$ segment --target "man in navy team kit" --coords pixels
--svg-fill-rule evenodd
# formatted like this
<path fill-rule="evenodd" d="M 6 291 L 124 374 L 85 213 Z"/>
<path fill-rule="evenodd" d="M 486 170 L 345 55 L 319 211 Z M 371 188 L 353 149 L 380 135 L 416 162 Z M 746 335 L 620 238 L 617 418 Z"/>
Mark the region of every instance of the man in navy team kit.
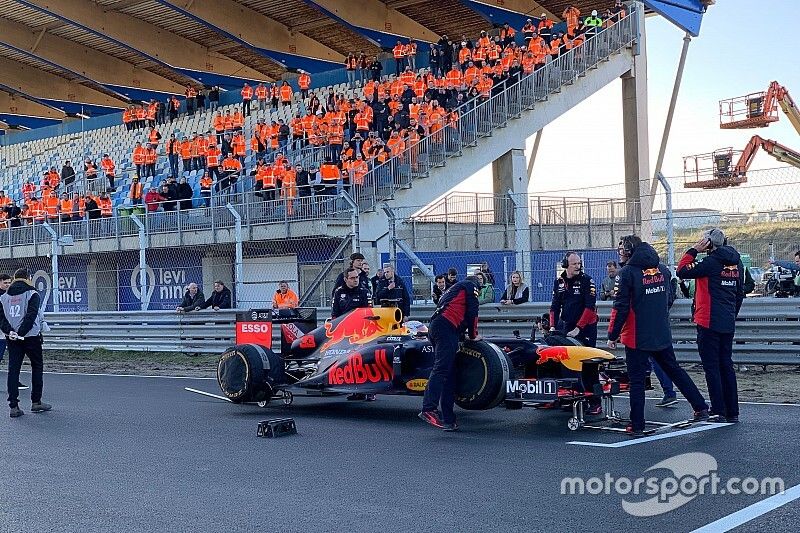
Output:
<path fill-rule="evenodd" d="M 732 359 L 732 348 L 735 329 L 735 322 L 744 298 L 744 268 L 739 254 L 733 247 L 729 246 L 723 232 L 716 228 L 705 232 L 701 240 L 688 250 L 679 262 L 677 274 L 681 279 L 695 279 L 695 290 L 693 319 L 697 327 L 697 343 L 700 357 L 703 365 L 711 403 L 711 414 L 723 417 L 730 423 L 738 423 L 739 412 L 737 382 Z M 707 252 L 707 257 L 697 263 L 696 258 L 699 252 Z"/>
<path fill-rule="evenodd" d="M 616 349 L 618 341 L 625 345 L 626 361 L 630 383 L 630 424 L 626 429 L 629 435 L 637 437 L 644 434 L 645 379 L 649 371 L 649 358 L 653 359 L 683 394 L 694 410 L 694 421 L 708 420 L 708 407 L 702 395 L 686 372 L 677 363 L 674 352 L 669 317 L 669 310 L 675 298 L 676 287 L 671 282 L 671 274 L 668 268 L 660 262 L 657 252 L 649 245 L 633 234 L 622 238 L 618 247 L 620 264 L 624 265 L 617 275 L 614 291 L 615 297 L 608 332 L 608 348 Z"/>
<path fill-rule="evenodd" d="M 432 317 L 429 329 L 429 337 L 434 349 L 434 364 L 424 394 L 422 411 L 418 415 L 422 420 L 445 431 L 454 431 L 458 428 L 453 410 L 455 399 L 455 380 L 454 369 L 455 357 L 459 347 L 459 343 L 465 332 L 471 340 L 480 340 L 478 333 L 478 311 L 479 307 L 478 296 L 480 285 L 478 278 L 471 276 L 465 280 L 454 284 L 441 296 L 438 306 Z M 437 410 L 441 404 L 441 411 Z"/>

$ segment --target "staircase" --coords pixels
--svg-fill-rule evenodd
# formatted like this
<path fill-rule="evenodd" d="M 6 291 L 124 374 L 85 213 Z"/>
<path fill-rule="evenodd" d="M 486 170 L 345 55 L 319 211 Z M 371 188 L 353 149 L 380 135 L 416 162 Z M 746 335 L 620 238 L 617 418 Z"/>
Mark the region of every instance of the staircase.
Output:
<path fill-rule="evenodd" d="M 422 140 L 368 173 L 363 186 L 354 192 L 361 211 L 367 217 L 361 228 L 375 226 L 376 237 L 385 231 L 386 224 L 369 218 L 383 214 L 375 207 L 382 202 L 399 206 L 422 206 L 430 203 L 513 148 L 524 146 L 524 141 L 582 101 L 633 68 L 635 54 L 632 46 L 639 37 L 639 14 L 634 12 L 613 26 L 588 39 L 582 46 L 569 51 L 513 85 L 500 87 L 491 98 L 480 103 L 468 102 L 460 111 L 459 121 Z M 371 235 L 362 235 L 362 240 L 372 240 Z"/>

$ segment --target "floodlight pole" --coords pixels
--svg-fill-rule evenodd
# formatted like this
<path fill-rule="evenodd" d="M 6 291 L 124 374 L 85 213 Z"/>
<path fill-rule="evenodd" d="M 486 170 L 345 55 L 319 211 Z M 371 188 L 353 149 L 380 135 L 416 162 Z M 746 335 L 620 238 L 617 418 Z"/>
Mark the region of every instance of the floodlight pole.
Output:
<path fill-rule="evenodd" d="M 667 115 L 656 164 L 650 192 L 651 202 L 653 202 L 660 181 L 658 177 L 661 173 L 672 124 L 678 96 L 681 85 L 683 74 L 688 53 L 688 49 L 691 42 L 691 35 L 687 32 L 684 37 L 682 49 Z"/>
<path fill-rule="evenodd" d="M 661 172 L 657 172 L 657 178 L 665 190 L 666 199 L 665 200 L 665 211 L 666 237 L 668 249 L 668 265 L 674 273 L 675 265 L 674 227 L 674 219 L 672 201 L 672 192 L 671 187 L 666 179 Z"/>
<path fill-rule="evenodd" d="M 51 235 L 51 259 L 52 281 L 51 287 L 52 291 L 53 312 L 57 313 L 60 311 L 59 298 L 59 281 L 58 258 L 59 247 L 57 234 L 48 222 L 44 222 L 42 225 L 46 231 Z"/>

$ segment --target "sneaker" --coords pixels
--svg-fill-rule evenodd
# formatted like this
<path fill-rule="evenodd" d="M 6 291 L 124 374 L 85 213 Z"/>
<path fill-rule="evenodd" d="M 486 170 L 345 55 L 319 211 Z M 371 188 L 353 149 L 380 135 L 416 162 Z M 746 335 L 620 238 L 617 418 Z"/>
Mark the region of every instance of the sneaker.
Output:
<path fill-rule="evenodd" d="M 737 416 L 729 416 L 731 417 L 726 417 L 725 420 L 728 423 L 734 424 L 738 424 L 739 422 L 739 417 Z"/>
<path fill-rule="evenodd" d="M 30 388 L 28 386 L 21 383 L 18 383 L 18 390 L 26 390 Z"/>
<path fill-rule="evenodd" d="M 674 405 L 678 403 L 678 400 L 676 396 L 669 396 L 665 395 L 656 405 L 656 407 L 668 407 Z"/>
<path fill-rule="evenodd" d="M 594 405 L 596 406 L 589 406 L 585 414 L 593 416 L 601 415 L 603 412 L 602 405 Z"/>
<path fill-rule="evenodd" d="M 10 417 L 12 418 L 16 418 L 22 416 L 24 413 L 18 406 L 16 407 L 12 407 L 10 410 Z"/>
<path fill-rule="evenodd" d="M 442 429 L 447 432 L 453 432 L 458 430 L 458 425 L 455 421 L 451 423 L 444 423 Z"/>
<path fill-rule="evenodd" d="M 632 425 L 628 425 L 625 430 L 625 433 L 629 436 L 637 438 L 639 437 L 643 437 L 644 435 L 644 431 L 640 429 L 634 429 Z"/>
<path fill-rule="evenodd" d="M 46 403 L 39 401 L 41 402 L 32 403 L 31 410 L 31 412 L 37 413 L 40 412 L 50 411 L 52 409 L 52 405 Z"/>
<path fill-rule="evenodd" d="M 418 413 L 418 417 L 422 420 L 431 425 L 438 428 L 444 428 L 444 424 L 441 419 L 440 415 L 435 411 L 423 411 Z"/>
<path fill-rule="evenodd" d="M 360 393 L 354 393 L 347 396 L 347 400 L 349 401 L 353 401 L 366 400 L 367 396 L 367 395 Z"/>
<path fill-rule="evenodd" d="M 693 418 L 692 420 L 695 422 L 706 421 L 709 419 L 709 413 L 707 409 L 705 409 L 698 411 L 694 411 Z"/>

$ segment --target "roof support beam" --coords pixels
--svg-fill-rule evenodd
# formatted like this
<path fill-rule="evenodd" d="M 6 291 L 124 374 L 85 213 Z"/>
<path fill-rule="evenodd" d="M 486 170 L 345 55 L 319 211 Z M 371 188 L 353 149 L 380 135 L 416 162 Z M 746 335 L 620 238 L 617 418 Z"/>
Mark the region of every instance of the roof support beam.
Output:
<path fill-rule="evenodd" d="M 420 4 L 425 2 L 429 0 L 391 0 L 386 2 L 388 6 L 394 9 L 400 9 Z"/>
<path fill-rule="evenodd" d="M 561 13 L 556 14 L 543 7 L 540 3 L 532 0 L 472 0 L 478 3 L 485 4 L 485 5 L 514 12 L 536 18 L 540 17 L 542 13 L 546 13 L 548 18 L 557 22 L 561 20 Z"/>
<path fill-rule="evenodd" d="M 0 42 L 22 51 L 28 52 L 58 66 L 101 84 L 108 84 L 167 93 L 183 94 L 183 87 L 179 84 L 107 54 L 66 39 L 43 32 L 36 33 L 35 29 L 0 17 Z"/>
<path fill-rule="evenodd" d="M 293 33 L 284 25 L 232 0 L 216 0 L 212 2 L 195 2 L 188 0 L 160 0 L 161 2 L 205 21 L 212 26 L 255 48 L 290 54 L 339 63 L 343 62 L 345 58 L 342 54 L 324 45 L 305 35 Z"/>
<path fill-rule="evenodd" d="M 96 34 L 109 38 L 160 62 L 173 67 L 228 76 L 260 80 L 268 80 L 268 76 L 250 67 L 224 56 L 212 53 L 201 45 L 129 15 L 111 11 L 102 11 L 97 4 L 88 0 L 20 0 L 31 7 L 68 21 Z"/>
<path fill-rule="evenodd" d="M 420 41 L 435 42 L 441 37 L 436 33 L 396 10 L 377 0 L 361 0 L 357 2 L 350 0 L 311 0 L 316 4 L 337 17 L 354 26 L 376 31 L 413 38 Z"/>
<path fill-rule="evenodd" d="M 16 94 L 10 94 L 6 92 L 0 91 L 0 114 L 6 114 L 28 116 L 61 120 L 65 118 L 66 114 L 62 111 Z"/>
<path fill-rule="evenodd" d="M 43 71 L 25 64 L 0 57 L 0 72 L 4 72 L 3 84 L 18 92 L 39 98 L 56 99 L 71 102 L 117 108 L 122 108 L 128 105 L 127 101 L 103 93 L 92 88 Z"/>

